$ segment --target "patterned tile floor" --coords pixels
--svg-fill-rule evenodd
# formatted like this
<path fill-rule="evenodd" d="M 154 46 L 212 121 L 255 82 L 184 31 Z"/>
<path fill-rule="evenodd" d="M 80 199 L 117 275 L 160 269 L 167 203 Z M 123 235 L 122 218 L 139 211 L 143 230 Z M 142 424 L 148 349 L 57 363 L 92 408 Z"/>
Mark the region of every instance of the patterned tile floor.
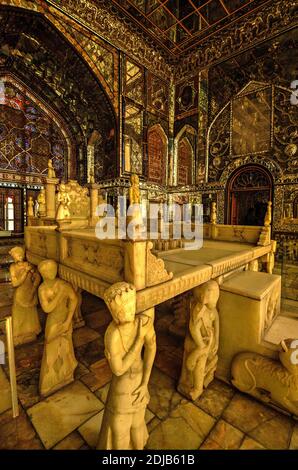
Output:
<path fill-rule="evenodd" d="M 158 351 L 149 386 L 151 398 L 146 415 L 146 419 L 150 435 L 147 445 L 147 449 L 298 449 L 298 422 L 260 403 L 217 380 L 212 383 L 199 399 L 193 403 L 187 400 L 176 391 L 176 385 L 181 366 L 183 341 L 167 332 L 171 316 L 166 312 L 157 311 L 156 320 Z M 108 365 L 104 357 L 103 344 L 104 331 L 110 320 L 110 316 L 103 302 L 89 295 L 84 297 L 83 312 L 86 326 L 74 331 L 74 339 L 75 351 L 79 364 L 75 374 L 75 381 L 46 399 L 41 399 L 38 392 L 39 371 L 43 348 L 43 336 L 34 343 L 16 348 L 15 352 L 20 412 L 19 418 L 12 419 L 11 409 L 0 413 L 0 449 L 93 449 L 96 444 L 111 375 Z M 0 305 L 7 313 L 9 294 L 9 287 L 0 293 Z"/>

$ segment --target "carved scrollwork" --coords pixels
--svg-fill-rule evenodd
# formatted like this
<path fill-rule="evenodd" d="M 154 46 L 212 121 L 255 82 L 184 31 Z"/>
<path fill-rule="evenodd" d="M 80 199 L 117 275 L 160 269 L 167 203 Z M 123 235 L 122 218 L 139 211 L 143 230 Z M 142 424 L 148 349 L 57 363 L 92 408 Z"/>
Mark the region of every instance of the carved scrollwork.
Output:
<path fill-rule="evenodd" d="M 294 106 L 289 106 L 291 90 L 286 90 L 276 87 L 275 98 L 275 124 L 274 129 L 275 151 L 275 156 L 282 166 L 286 168 L 290 172 L 298 172 L 298 158 L 297 154 L 298 134 L 297 111 Z"/>
<path fill-rule="evenodd" d="M 173 273 L 167 271 L 163 260 L 158 258 L 150 252 L 153 247 L 153 243 L 148 241 L 147 248 L 147 278 L 146 283 L 147 287 L 155 285 L 169 280 L 173 278 Z"/>

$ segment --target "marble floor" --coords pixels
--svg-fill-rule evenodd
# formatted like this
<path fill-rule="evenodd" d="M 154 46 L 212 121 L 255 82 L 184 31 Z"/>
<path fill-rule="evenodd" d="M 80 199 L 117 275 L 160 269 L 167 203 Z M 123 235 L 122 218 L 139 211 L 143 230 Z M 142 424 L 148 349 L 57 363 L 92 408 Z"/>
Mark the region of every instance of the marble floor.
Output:
<path fill-rule="evenodd" d="M 146 419 L 150 435 L 147 445 L 147 449 L 298 449 L 298 423 L 289 417 L 259 403 L 218 380 L 214 380 L 201 397 L 193 403 L 187 400 L 175 390 L 181 366 L 183 340 L 168 333 L 171 315 L 164 309 L 156 313 L 156 324 L 158 344 L 158 350 L 149 386 L 151 398 L 146 415 Z M 104 332 L 110 320 L 110 315 L 103 302 L 92 296 L 86 295 L 83 301 L 83 314 L 86 326 L 74 331 L 75 354 L 79 362 L 74 382 L 45 399 L 41 399 L 38 392 L 39 371 L 43 348 L 43 335 L 34 343 L 16 348 L 15 352 L 20 415 L 13 420 L 10 408 L 0 414 L 0 449 L 93 449 L 96 444 L 111 375 L 110 370 L 104 355 Z M 6 313 L 9 311 L 10 287 L 0 288 L 0 306 Z M 44 324 L 44 314 L 40 313 Z"/>

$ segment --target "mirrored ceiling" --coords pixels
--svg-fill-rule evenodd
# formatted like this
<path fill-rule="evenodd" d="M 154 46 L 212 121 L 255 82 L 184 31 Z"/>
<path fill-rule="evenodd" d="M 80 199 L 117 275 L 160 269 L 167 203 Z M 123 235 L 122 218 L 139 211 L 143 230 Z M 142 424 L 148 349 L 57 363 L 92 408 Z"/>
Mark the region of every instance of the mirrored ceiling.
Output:
<path fill-rule="evenodd" d="M 189 49 L 214 32 L 225 27 L 264 4 L 267 0 L 112 0 L 116 5 L 144 29 L 143 30 L 160 43 L 170 52 L 176 55 Z"/>

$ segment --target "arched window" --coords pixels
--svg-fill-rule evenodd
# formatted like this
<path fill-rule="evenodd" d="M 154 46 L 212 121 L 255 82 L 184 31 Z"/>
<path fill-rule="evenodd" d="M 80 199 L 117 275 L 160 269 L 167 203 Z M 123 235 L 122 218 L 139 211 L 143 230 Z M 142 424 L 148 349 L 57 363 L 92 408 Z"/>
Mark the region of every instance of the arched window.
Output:
<path fill-rule="evenodd" d="M 178 180 L 177 178 L 178 185 L 188 185 L 192 184 L 192 148 L 187 138 L 184 138 L 179 141 L 178 148 Z"/>
<path fill-rule="evenodd" d="M 165 182 L 165 164 L 167 153 L 167 146 L 166 137 L 163 133 L 160 127 L 154 126 L 153 128 L 149 129 L 148 134 L 148 180 L 155 183 L 164 184 Z"/>
<path fill-rule="evenodd" d="M 5 230 L 12 231 L 14 231 L 14 205 L 13 198 L 8 196 L 6 199 L 5 208 L 5 219 L 4 217 L 5 225 Z"/>
<path fill-rule="evenodd" d="M 10 82 L 6 76 L 0 88 L 0 138 L 1 142 L 0 153 L 0 168 L 20 174 L 34 174 L 39 175 L 47 173 L 47 169 L 48 159 L 51 158 L 57 177 L 61 178 L 66 176 L 68 152 L 68 138 L 65 133 L 61 128 L 61 123 L 57 121 L 49 110 L 35 97 L 34 100 L 29 89 L 24 87 L 20 90 L 16 81 Z"/>

